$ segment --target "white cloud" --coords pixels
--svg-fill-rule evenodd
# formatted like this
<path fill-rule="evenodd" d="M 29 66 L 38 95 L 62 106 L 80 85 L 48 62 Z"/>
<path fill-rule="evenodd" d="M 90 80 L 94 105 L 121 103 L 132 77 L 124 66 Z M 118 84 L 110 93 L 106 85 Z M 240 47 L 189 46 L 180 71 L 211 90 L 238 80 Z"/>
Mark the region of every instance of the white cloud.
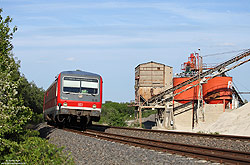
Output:
<path fill-rule="evenodd" d="M 231 47 L 232 46 L 236 46 L 236 44 L 232 43 L 224 42 L 226 43 L 222 43 L 218 45 L 221 46 L 227 46 Z"/>
<path fill-rule="evenodd" d="M 40 47 L 47 47 L 64 46 L 68 46 L 66 47 L 73 46 L 81 46 L 94 45 L 101 46 L 116 45 L 130 43 L 144 43 L 152 41 L 152 39 L 151 38 L 143 37 L 124 36 L 108 35 L 79 35 L 75 36 L 37 36 L 21 37 L 15 38 L 15 46 L 19 46 Z"/>
<path fill-rule="evenodd" d="M 75 57 L 69 57 L 65 59 L 68 61 L 75 61 L 76 60 Z"/>

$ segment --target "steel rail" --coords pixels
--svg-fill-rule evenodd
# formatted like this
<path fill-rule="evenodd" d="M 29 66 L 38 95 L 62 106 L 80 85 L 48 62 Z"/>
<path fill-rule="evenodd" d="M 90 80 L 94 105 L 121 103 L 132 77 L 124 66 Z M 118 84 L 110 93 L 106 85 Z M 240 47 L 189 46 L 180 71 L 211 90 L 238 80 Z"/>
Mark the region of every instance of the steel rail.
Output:
<path fill-rule="evenodd" d="M 178 154 L 185 155 L 197 158 L 202 158 L 202 159 L 214 161 L 222 163 L 231 163 L 242 164 L 249 163 L 250 165 L 250 152 L 245 152 L 230 150 L 220 149 L 216 148 L 185 144 L 168 142 L 161 141 L 135 137 L 120 135 L 109 133 L 100 132 L 91 130 L 87 130 L 85 133 L 91 134 L 95 136 L 96 137 L 106 138 L 106 140 L 112 139 L 113 140 L 124 142 L 128 144 L 135 144 L 145 148 L 152 149 L 160 151 L 169 152 Z"/>
<path fill-rule="evenodd" d="M 196 133 L 192 132 L 176 131 L 160 130 L 144 129 L 136 128 L 122 127 L 110 126 L 98 125 L 94 125 L 92 126 L 97 127 L 105 129 L 111 128 L 114 129 L 120 129 L 125 130 L 138 131 L 154 133 L 168 134 L 177 135 L 200 137 L 204 137 L 220 139 L 227 139 L 241 141 L 250 141 L 250 137 L 249 136 L 245 136 L 229 135 L 214 134 Z"/>
<path fill-rule="evenodd" d="M 108 133 L 90 130 L 83 131 L 85 132 L 75 130 L 67 129 L 63 129 L 66 131 L 72 132 L 83 135 L 105 140 L 117 142 L 126 144 L 140 147 L 154 150 L 164 152 L 169 152 L 174 154 L 178 154 L 187 156 L 202 159 L 204 159 L 208 161 L 213 161 L 222 163 L 245 164 L 250 164 L 250 152 L 242 152 L 238 151 L 221 149 L 209 147 L 200 146 L 183 144 L 177 143 L 173 143 L 156 140 L 152 140 L 143 138 L 134 137 L 122 135 Z"/>

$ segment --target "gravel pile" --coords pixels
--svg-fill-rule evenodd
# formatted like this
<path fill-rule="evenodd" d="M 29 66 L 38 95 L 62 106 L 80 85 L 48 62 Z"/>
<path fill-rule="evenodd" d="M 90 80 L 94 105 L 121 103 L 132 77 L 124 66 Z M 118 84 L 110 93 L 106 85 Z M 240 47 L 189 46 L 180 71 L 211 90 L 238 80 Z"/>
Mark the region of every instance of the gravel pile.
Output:
<path fill-rule="evenodd" d="M 239 135 L 250 136 L 250 102 L 246 104 L 237 109 L 235 109 L 231 111 L 227 111 L 220 115 L 220 116 L 216 122 L 208 126 L 201 126 L 201 127 L 196 129 L 196 131 L 211 132 L 218 132 L 221 134 L 226 134 Z"/>
<path fill-rule="evenodd" d="M 141 131 L 125 130 L 110 128 L 109 128 L 105 130 L 105 132 L 117 134 L 126 135 L 137 137 L 145 138 L 149 139 L 158 140 L 169 142 L 181 143 L 183 144 L 198 145 L 224 149 L 235 150 L 239 151 L 248 152 L 250 151 L 250 141 L 227 140 L 223 139 L 217 139 L 206 137 L 200 137 L 190 136 L 180 135 L 170 134 L 156 133 Z"/>
<path fill-rule="evenodd" d="M 148 150 L 140 148 L 107 141 L 93 138 L 77 134 L 54 128 L 48 126 L 44 123 L 38 125 L 37 129 L 40 133 L 41 137 L 49 139 L 49 142 L 54 144 L 60 147 L 65 146 L 64 151 L 67 153 L 71 152 L 76 164 L 92 164 L 99 165 L 112 164 L 139 165 L 143 164 L 147 165 L 158 164 L 156 165 L 163 164 L 211 164 L 210 162 L 189 158 L 184 157 L 176 155 Z"/>

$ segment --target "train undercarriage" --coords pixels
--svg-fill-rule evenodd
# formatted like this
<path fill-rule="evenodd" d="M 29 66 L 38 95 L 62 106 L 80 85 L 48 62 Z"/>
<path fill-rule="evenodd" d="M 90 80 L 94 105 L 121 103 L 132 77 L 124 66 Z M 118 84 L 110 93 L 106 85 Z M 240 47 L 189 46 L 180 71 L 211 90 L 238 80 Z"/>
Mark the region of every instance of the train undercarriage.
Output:
<path fill-rule="evenodd" d="M 44 120 L 50 125 L 58 126 L 59 128 L 70 127 L 80 127 L 81 130 L 85 130 L 87 126 L 88 126 L 92 125 L 92 121 L 97 122 L 100 120 L 100 115 L 95 116 L 85 115 L 84 114 L 82 110 L 81 112 L 80 112 L 76 114 L 61 114 L 63 113 L 53 114 L 54 113 L 46 114 L 44 116 Z M 91 112 L 90 112 L 86 114 L 91 114 Z"/>

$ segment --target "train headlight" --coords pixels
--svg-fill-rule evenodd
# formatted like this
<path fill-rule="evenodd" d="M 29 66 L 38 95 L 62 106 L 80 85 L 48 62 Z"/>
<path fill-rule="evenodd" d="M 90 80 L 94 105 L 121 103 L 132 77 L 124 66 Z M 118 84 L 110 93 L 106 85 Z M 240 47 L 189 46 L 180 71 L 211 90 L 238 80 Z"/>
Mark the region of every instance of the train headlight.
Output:
<path fill-rule="evenodd" d="M 65 102 L 64 101 L 63 106 L 67 107 L 67 102 Z"/>
<path fill-rule="evenodd" d="M 96 105 L 95 104 L 92 106 L 94 110 L 95 108 L 96 110 Z"/>

